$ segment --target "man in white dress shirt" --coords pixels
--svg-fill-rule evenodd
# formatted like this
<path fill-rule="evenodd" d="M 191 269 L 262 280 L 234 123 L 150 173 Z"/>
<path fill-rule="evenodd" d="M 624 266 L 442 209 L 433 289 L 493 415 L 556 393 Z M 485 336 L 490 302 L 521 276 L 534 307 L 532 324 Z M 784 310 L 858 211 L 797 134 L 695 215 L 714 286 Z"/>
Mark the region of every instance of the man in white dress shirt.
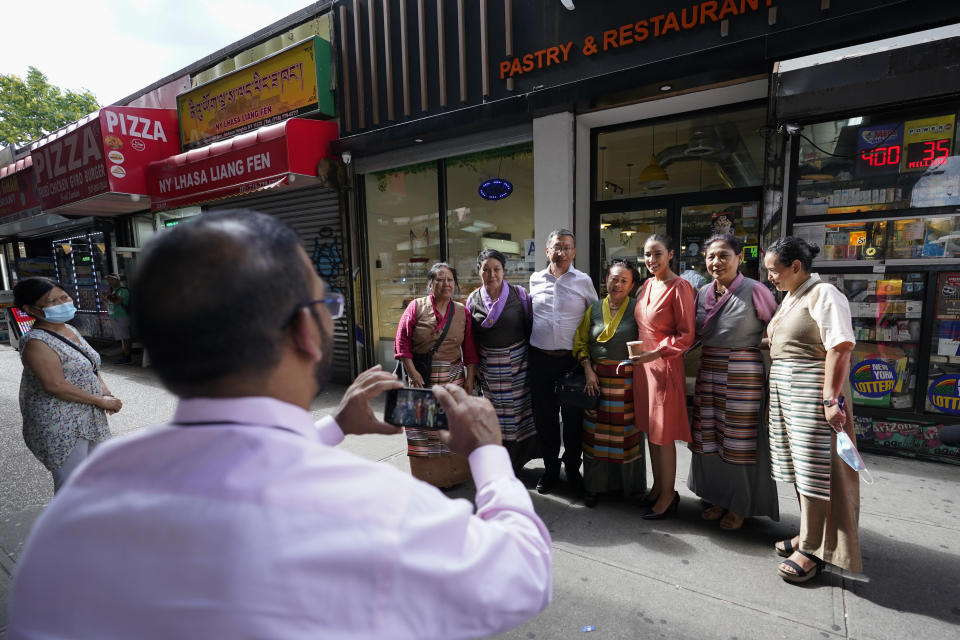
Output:
<path fill-rule="evenodd" d="M 492 635 L 519 624 L 548 606 L 551 595 L 551 542 L 502 446 L 497 415 L 487 400 L 469 397 L 460 387 L 433 387 L 451 427 L 440 437 L 452 450 L 468 458 L 477 488 L 476 515 L 467 500 L 453 500 L 390 465 L 368 461 L 334 447 L 348 434 L 398 434 L 401 430 L 375 418 L 369 400 L 401 384 L 378 366 L 361 374 L 347 391 L 336 413 L 315 424 L 308 410 L 328 374 L 333 346 L 333 320 L 343 312 L 344 296 L 324 289 L 292 229 L 274 218 L 247 210 L 206 214 L 153 240 L 142 257 L 134 288 L 134 319 L 161 381 L 181 399 L 170 422 L 105 444 L 76 472 L 35 524 L 17 566 L 10 601 L 8 638 L 272 638 L 465 638 Z"/>
<path fill-rule="evenodd" d="M 599 299 L 590 276 L 572 267 L 576 253 L 574 233 L 565 229 L 556 229 L 549 234 L 546 246 L 547 268 L 531 275 L 530 286 L 533 314 L 533 326 L 530 341 L 529 366 L 536 427 L 546 468 L 537 485 L 537 490 L 544 494 L 552 492 L 559 480 L 561 432 L 559 417 L 562 416 L 563 461 L 568 482 L 576 492 L 582 490 L 582 479 L 579 469 L 582 457 L 582 410 L 567 408 L 560 409 L 554 395 L 554 384 L 562 375 L 579 366 L 572 354 L 574 334 L 587 308 Z"/>

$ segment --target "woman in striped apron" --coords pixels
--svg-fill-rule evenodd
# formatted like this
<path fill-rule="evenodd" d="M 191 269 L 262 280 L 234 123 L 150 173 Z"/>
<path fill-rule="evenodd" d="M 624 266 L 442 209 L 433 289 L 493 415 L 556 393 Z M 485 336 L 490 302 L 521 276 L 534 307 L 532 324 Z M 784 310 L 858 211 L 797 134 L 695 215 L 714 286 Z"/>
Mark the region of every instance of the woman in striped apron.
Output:
<path fill-rule="evenodd" d="M 858 528 L 860 502 L 858 474 L 836 454 L 836 433 L 843 429 L 851 439 L 855 439 L 847 374 L 855 341 L 848 302 L 842 293 L 810 271 L 813 259 L 820 251 L 799 238 L 784 237 L 768 248 L 763 260 L 771 284 L 787 294 L 767 328 L 771 356 L 769 430 L 773 479 L 795 484 L 800 503 L 801 520 L 800 535 L 775 544 L 777 554 L 786 558 L 777 569 L 783 580 L 803 583 L 816 575 L 826 562 L 857 573 L 861 568 Z"/>
<path fill-rule="evenodd" d="M 523 287 L 508 284 L 503 280 L 506 258 L 500 251 L 485 249 L 478 255 L 478 270 L 483 286 L 473 292 L 467 300 L 466 306 L 472 320 L 474 335 L 478 353 L 478 380 L 483 396 L 490 400 L 497 413 L 502 433 L 503 445 L 507 450 L 516 473 L 530 460 L 540 457 L 539 441 L 536 436 L 528 371 L 528 343 L 532 322 L 529 296 Z"/>
<path fill-rule="evenodd" d="M 476 357 L 471 322 L 464 306 L 452 299 L 458 285 L 455 269 L 445 263 L 435 263 L 427 274 L 429 295 L 410 302 L 399 321 L 395 342 L 395 358 L 401 361 L 410 386 L 428 388 L 436 384 L 456 384 L 464 387 L 469 394 L 473 391 Z M 470 469 L 466 459 L 451 452 L 440 440 L 435 430 L 406 427 L 409 460 L 412 476 L 442 488 L 452 487 L 469 479 Z M 426 354 L 434 351 L 429 370 L 419 371 L 414 361 L 414 354 Z"/>
<path fill-rule="evenodd" d="M 777 307 L 774 297 L 766 286 L 739 273 L 741 242 L 732 235 L 715 235 L 704 244 L 706 268 L 714 279 L 712 284 L 702 287 L 697 296 L 696 335 L 703 346 L 693 403 L 692 440 L 688 448 L 693 452 L 687 487 L 711 505 L 700 515 L 705 520 L 717 521 L 724 530 L 740 529 L 745 517 L 764 516 L 779 520 L 778 497 L 775 483 L 771 477 L 768 437 L 763 418 L 763 408 L 766 392 L 764 362 L 759 348 L 768 323 Z"/>
<path fill-rule="evenodd" d="M 591 508 L 597 504 L 600 494 L 617 491 L 628 497 L 642 498 L 646 490 L 646 480 L 643 432 L 637 428 L 634 417 L 633 366 L 629 358 L 627 343 L 636 339 L 638 330 L 634 315 L 636 299 L 628 295 L 635 289 L 639 279 L 636 267 L 626 260 L 616 259 L 611 262 L 606 282 L 607 297 L 589 307 L 574 336 L 573 355 L 582 364 L 586 378 L 586 391 L 592 395 L 600 394 L 598 408 L 585 411 L 583 421 L 583 443 L 585 504 Z"/>

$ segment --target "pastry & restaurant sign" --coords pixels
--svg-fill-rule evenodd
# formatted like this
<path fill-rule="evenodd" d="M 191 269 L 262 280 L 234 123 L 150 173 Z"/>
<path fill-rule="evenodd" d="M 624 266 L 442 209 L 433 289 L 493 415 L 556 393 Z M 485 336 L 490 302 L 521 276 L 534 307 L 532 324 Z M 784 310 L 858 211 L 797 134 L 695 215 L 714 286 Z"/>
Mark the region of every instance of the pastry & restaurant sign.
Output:
<path fill-rule="evenodd" d="M 180 125 L 180 142 L 183 150 L 193 149 L 296 116 L 310 114 L 320 114 L 332 118 L 335 114 L 333 95 L 329 88 L 330 81 L 330 43 L 314 36 L 257 62 L 177 96 L 177 109 Z"/>
<path fill-rule="evenodd" d="M 757 34 L 757 29 L 768 29 L 768 11 L 777 9 L 774 0 L 705 0 L 698 2 L 638 2 L 601 6 L 585 2 L 575 21 L 562 14 L 552 40 L 521 44 L 515 54 L 495 61 L 495 76 L 501 81 L 526 79 L 528 75 L 541 78 L 535 82 L 543 82 L 543 73 L 550 71 L 552 76 L 567 67 L 589 64 L 594 73 L 618 67 L 617 63 L 606 64 L 597 61 L 627 55 L 654 56 L 648 61 L 680 55 L 688 51 L 691 37 L 714 39 L 716 44 Z M 527 7 L 515 4 L 516 20 L 520 25 L 516 33 L 546 34 L 542 26 L 535 28 L 542 20 L 539 9 L 532 4 Z M 727 38 L 727 31 L 738 33 L 735 38 Z M 708 40 L 701 40 L 700 45 L 708 45 Z"/>

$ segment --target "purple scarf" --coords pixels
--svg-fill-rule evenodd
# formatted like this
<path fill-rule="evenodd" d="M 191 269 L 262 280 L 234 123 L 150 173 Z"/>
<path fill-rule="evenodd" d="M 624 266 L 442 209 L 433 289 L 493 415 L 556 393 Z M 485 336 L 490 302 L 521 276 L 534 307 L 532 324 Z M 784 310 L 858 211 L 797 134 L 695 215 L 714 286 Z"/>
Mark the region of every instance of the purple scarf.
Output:
<path fill-rule="evenodd" d="M 739 273 L 719 299 L 716 298 L 714 283 L 710 283 L 705 294 L 705 305 L 706 315 L 703 322 L 703 326 L 707 327 L 712 319 L 717 315 L 732 294 L 739 286 L 742 282 L 744 278 L 743 274 Z"/>
<path fill-rule="evenodd" d="M 481 294 L 480 295 L 487 312 L 487 316 L 481 324 L 482 327 L 488 328 L 494 325 L 499 318 L 505 306 L 509 293 L 509 283 L 503 282 L 500 296 L 496 301 L 492 300 L 485 286 L 480 287 Z"/>

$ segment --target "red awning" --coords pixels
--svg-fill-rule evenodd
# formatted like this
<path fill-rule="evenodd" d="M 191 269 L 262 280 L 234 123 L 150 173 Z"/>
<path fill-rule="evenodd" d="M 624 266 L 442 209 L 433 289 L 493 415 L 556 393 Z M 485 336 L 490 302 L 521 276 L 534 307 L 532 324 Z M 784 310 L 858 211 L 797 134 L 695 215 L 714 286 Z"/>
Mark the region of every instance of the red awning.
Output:
<path fill-rule="evenodd" d="M 167 157 L 179 151 L 179 134 L 176 110 L 110 106 L 104 108 L 33 143 L 31 149 L 39 197 L 44 211 L 69 214 L 96 215 L 117 215 L 146 209 L 150 206 L 146 184 L 146 167 L 152 161 Z"/>
<path fill-rule="evenodd" d="M 4 167 L 0 167 L 0 218 L 41 208 L 40 202 L 37 190 L 35 175 L 32 165 L 32 157 L 27 157 Z"/>
<path fill-rule="evenodd" d="M 328 145 L 339 136 L 336 122 L 293 118 L 277 124 L 151 163 L 147 169 L 148 187 L 152 208 L 158 210 L 181 207 L 250 193 L 283 185 L 304 186 L 317 183 L 317 165 L 324 157 L 332 157 Z"/>

